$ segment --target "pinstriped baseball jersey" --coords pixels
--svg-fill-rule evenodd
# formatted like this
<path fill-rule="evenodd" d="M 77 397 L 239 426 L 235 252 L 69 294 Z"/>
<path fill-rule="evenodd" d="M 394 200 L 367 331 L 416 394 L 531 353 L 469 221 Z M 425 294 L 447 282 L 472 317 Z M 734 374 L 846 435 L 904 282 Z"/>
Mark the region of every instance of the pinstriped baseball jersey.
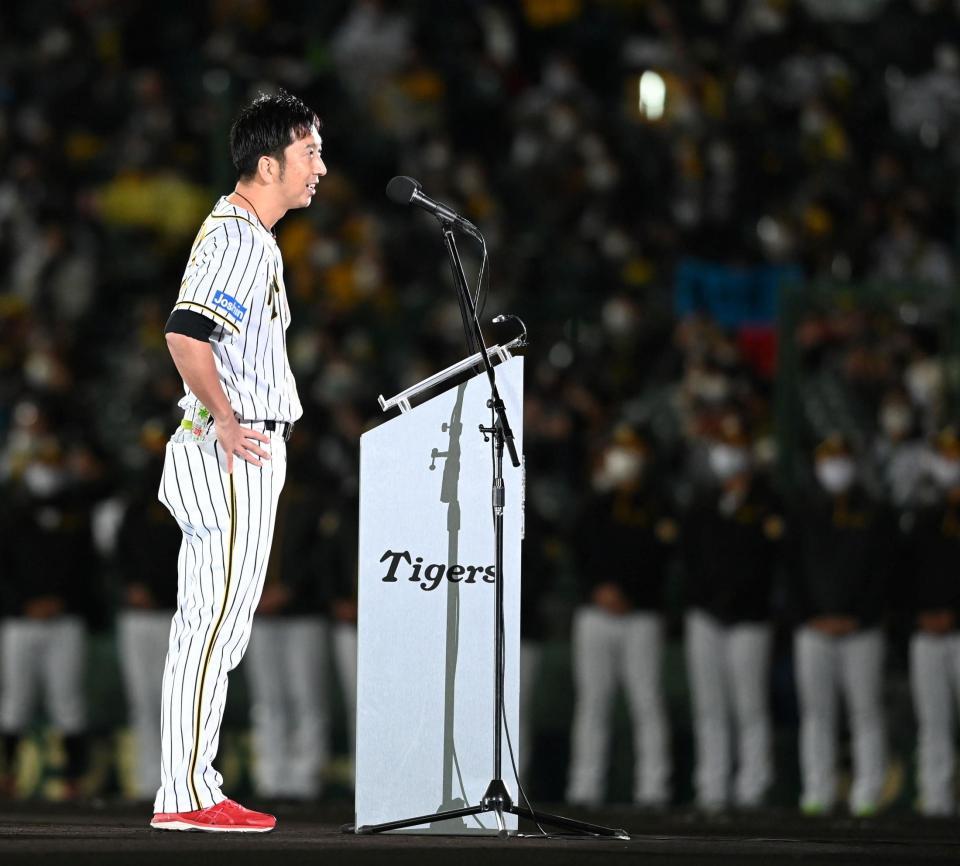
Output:
<path fill-rule="evenodd" d="M 268 563 L 278 501 L 286 473 L 286 446 L 282 433 L 272 432 L 267 448 L 272 458 L 258 467 L 238 458 L 231 473 L 225 472 L 225 455 L 212 427 L 200 438 L 184 435 L 182 427 L 168 442 L 159 496 L 184 532 L 178 564 L 178 599 L 164 669 L 161 717 L 161 777 L 155 801 L 156 813 L 176 813 L 206 808 L 223 801 L 222 777 L 214 767 L 226 697 L 228 676 L 245 654 Z M 285 333 L 291 318 L 283 284 L 281 255 L 272 236 L 251 212 L 235 206 L 221 197 L 197 234 L 174 310 L 196 311 L 216 323 L 209 339 L 222 386 L 235 413 L 244 421 L 296 421 L 303 413 L 286 355 Z M 179 404 L 191 420 L 199 417 L 199 401 L 185 384 L 186 395 Z"/>
<path fill-rule="evenodd" d="M 281 254 L 273 236 L 252 213 L 230 203 L 225 196 L 220 198 L 202 226 L 195 240 L 174 309 L 196 312 L 216 322 L 210 339 L 220 380 L 232 407 L 242 420 L 296 421 L 303 413 L 287 357 L 286 332 L 292 318 L 284 287 Z M 191 416 L 200 403 L 185 384 L 186 395 L 178 404 Z"/>

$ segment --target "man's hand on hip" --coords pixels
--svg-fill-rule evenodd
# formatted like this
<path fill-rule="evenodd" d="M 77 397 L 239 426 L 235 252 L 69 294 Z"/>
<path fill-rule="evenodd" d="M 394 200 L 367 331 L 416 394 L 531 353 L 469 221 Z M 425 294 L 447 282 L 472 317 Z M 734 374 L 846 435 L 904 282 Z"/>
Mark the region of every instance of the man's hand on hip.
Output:
<path fill-rule="evenodd" d="M 241 427 L 236 418 L 231 415 L 223 419 L 217 419 L 215 427 L 218 440 L 226 456 L 226 468 L 228 473 L 232 473 L 234 454 L 253 465 L 259 467 L 263 466 L 261 460 L 270 460 L 270 454 L 265 450 L 254 443 L 258 441 L 269 444 L 270 439 L 267 434 L 249 428 Z"/>

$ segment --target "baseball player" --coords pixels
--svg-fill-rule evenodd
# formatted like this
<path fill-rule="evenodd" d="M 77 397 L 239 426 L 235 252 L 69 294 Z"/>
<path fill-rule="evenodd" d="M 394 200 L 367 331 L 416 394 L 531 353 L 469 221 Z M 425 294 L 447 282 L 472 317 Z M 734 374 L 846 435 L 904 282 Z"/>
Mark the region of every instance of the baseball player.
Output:
<path fill-rule="evenodd" d="M 0 624 L 0 682 L 0 745 L 8 775 L 13 773 L 15 752 L 34 719 L 37 699 L 41 697 L 50 724 L 61 736 L 66 759 L 63 771 L 63 798 L 78 797 L 88 758 L 87 705 L 84 681 L 89 629 L 102 607 L 93 588 L 98 569 L 89 516 L 94 505 L 108 493 L 101 463 L 87 443 L 65 436 L 48 411 L 26 400 L 14 410 L 15 423 L 3 459 L 10 474 L 4 505 L 4 531 L 8 551 L 0 584 L 0 608 L 5 613 Z M 0 796 L 14 793 L 12 775 L 0 780 Z"/>
<path fill-rule="evenodd" d="M 583 522 L 582 579 L 590 598 L 574 614 L 572 646 L 575 695 L 567 801 L 594 806 L 602 804 L 612 731 L 611 714 L 616 685 L 622 683 L 628 700 L 634 740 L 634 802 L 644 808 L 659 809 L 669 804 L 671 767 L 670 734 L 661 675 L 664 640 L 663 606 L 669 548 L 678 532 L 658 486 L 651 445 L 628 426 L 615 431 L 592 474 L 594 492 Z"/>
<path fill-rule="evenodd" d="M 957 699 L 960 694 L 960 587 L 956 575 L 956 564 L 960 550 L 960 440 L 955 429 L 947 428 L 937 437 L 936 446 L 926 463 L 939 491 L 939 501 L 917 511 L 910 549 L 912 565 L 909 603 L 905 606 L 914 620 L 909 649 L 912 694 L 918 729 L 917 769 L 918 809 L 923 815 L 947 817 L 956 814 L 955 750 L 954 739 Z"/>
<path fill-rule="evenodd" d="M 879 808 L 887 762 L 882 684 L 886 641 L 882 621 L 885 612 L 890 543 L 895 531 L 884 508 L 871 499 L 858 480 L 856 464 L 845 440 L 835 434 L 819 445 L 815 452 L 815 474 L 820 489 L 801 505 L 789 523 L 790 555 L 786 558 L 794 595 L 791 606 L 799 620 L 794 635 L 795 668 L 801 719 L 800 754 L 802 785 L 801 809 L 812 816 L 832 811 L 837 799 L 837 743 L 838 697 L 847 705 L 853 762 L 853 776 L 849 799 L 850 811 L 857 816 L 869 816 Z"/>
<path fill-rule="evenodd" d="M 724 810 L 732 802 L 739 808 L 749 809 L 759 807 L 773 779 L 771 721 L 767 697 L 772 634 L 770 615 L 777 543 L 784 530 L 774 494 L 753 460 L 751 439 L 739 414 L 730 411 L 722 418 L 717 436 L 711 443 L 707 456 L 716 485 L 698 497 L 685 514 L 682 531 L 686 605 L 685 644 L 696 743 L 695 787 L 698 807 L 710 813 Z M 731 773 L 736 755 L 736 773 Z"/>
<path fill-rule="evenodd" d="M 226 797 L 220 787 L 223 778 L 213 767 L 226 698 L 228 674 L 243 658 L 267 568 L 279 495 L 285 479 L 287 438 L 302 409 L 287 357 L 285 335 L 290 319 L 280 253 L 271 230 L 288 209 L 308 207 L 326 170 L 321 157 L 320 121 L 315 113 L 295 97 L 283 92 L 275 96 L 261 96 L 241 112 L 230 131 L 230 148 L 239 179 L 234 192 L 219 199 L 197 234 L 177 300 L 166 327 L 167 345 L 185 384 L 182 425 L 167 444 L 159 495 L 184 532 L 178 563 L 178 597 L 164 670 L 161 730 L 161 780 L 151 826 L 159 829 L 265 833 L 276 825 L 274 816 L 248 810 Z"/>

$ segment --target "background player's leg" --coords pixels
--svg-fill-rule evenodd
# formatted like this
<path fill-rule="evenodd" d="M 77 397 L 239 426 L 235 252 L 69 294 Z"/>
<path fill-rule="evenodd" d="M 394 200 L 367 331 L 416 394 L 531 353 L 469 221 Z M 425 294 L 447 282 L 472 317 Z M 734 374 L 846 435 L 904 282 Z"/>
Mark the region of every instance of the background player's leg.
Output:
<path fill-rule="evenodd" d="M 662 681 L 663 629 L 662 619 L 657 613 L 646 612 L 626 615 L 626 644 L 624 656 L 624 684 L 632 716 L 635 757 L 633 801 L 646 807 L 659 807 L 667 805 L 670 795 L 669 789 L 671 768 L 670 738 Z"/>
<path fill-rule="evenodd" d="M 918 755 L 917 778 L 920 813 L 930 816 L 951 816 L 954 808 L 953 780 L 955 753 L 952 735 L 954 712 L 950 651 L 951 637 L 943 635 L 925 634 L 921 632 L 913 634 L 910 645 L 910 662 L 911 684 L 915 714 L 918 722 Z"/>
<path fill-rule="evenodd" d="M 821 813 L 832 809 L 836 800 L 837 679 L 834 639 L 808 627 L 801 627 L 795 632 L 794 651 L 795 672 L 801 721 L 800 744 L 800 757 L 802 782 L 801 807 L 807 813 Z"/>
<path fill-rule="evenodd" d="M 619 619 L 592 606 L 583 606 L 575 613 L 571 648 L 575 690 L 575 700 L 571 742 L 571 756 L 567 794 L 567 801 L 592 805 L 600 804 L 604 798 L 609 748 L 612 733 L 610 716 L 619 663 L 621 627 Z"/>
<path fill-rule="evenodd" d="M 245 667 L 251 698 L 251 716 L 254 752 L 253 773 L 255 790 L 259 797 L 282 797 L 289 767 L 288 759 L 296 759 L 289 740 L 290 708 L 287 698 L 287 686 L 288 672 L 285 668 L 281 638 L 283 630 L 283 618 L 271 616 L 258 619 L 256 635 L 252 638 Z"/>
<path fill-rule="evenodd" d="M 330 691 L 327 673 L 329 667 L 328 652 L 329 640 L 327 622 L 319 616 L 292 617 L 287 623 L 283 645 L 289 677 L 292 714 L 290 736 L 291 753 L 297 758 L 292 762 L 285 787 L 285 795 L 300 799 L 309 799 L 319 795 L 321 788 L 321 774 L 329 762 L 330 752 L 330 730 L 329 719 Z"/>
<path fill-rule="evenodd" d="M 39 671 L 41 634 L 37 624 L 25 618 L 9 618 L 4 621 L 0 636 L 0 662 L 2 666 L 0 697 L 0 734 L 4 736 L 6 765 L 4 771 L 7 776 L 7 793 L 13 794 L 14 764 L 17 743 L 27 728 L 33 716 Z"/>
<path fill-rule="evenodd" d="M 726 673 L 726 629 L 714 618 L 698 610 L 691 610 L 686 617 L 685 648 L 693 711 L 696 748 L 695 783 L 697 806 L 708 811 L 714 811 L 727 807 L 730 767 L 730 725 L 727 694 L 728 685 Z"/>
<path fill-rule="evenodd" d="M 45 689 L 45 701 L 52 724 L 62 737 L 66 760 L 63 776 L 66 786 L 66 797 L 73 797 L 79 794 L 80 781 L 87 768 L 88 751 L 86 685 L 87 637 L 85 623 L 77 616 L 64 616 L 48 623 L 47 645 L 43 656 L 43 674 Z"/>
<path fill-rule="evenodd" d="M 74 735 L 86 733 L 87 714 L 85 680 L 87 653 L 86 625 L 79 617 L 66 616 L 49 623 L 48 640 L 43 662 L 46 705 L 52 722 L 63 735 Z"/>
<path fill-rule="evenodd" d="M 960 634 L 953 632 L 947 638 L 948 648 L 947 652 L 950 676 L 950 683 L 953 700 L 960 703 Z M 953 777 L 952 782 L 956 785 L 956 760 L 955 755 L 952 763 Z M 957 718 L 956 705 L 952 717 Z M 954 721 L 951 726 L 951 735 L 953 732 Z"/>
<path fill-rule="evenodd" d="M 728 650 L 728 665 L 738 741 L 738 769 L 734 786 L 735 801 L 739 807 L 752 808 L 761 805 L 765 793 L 772 782 L 771 725 L 769 706 L 769 668 L 772 634 L 769 625 L 757 623 L 744 623 L 729 629 Z"/>
<path fill-rule="evenodd" d="M 878 627 L 853 634 L 843 640 L 841 660 L 844 689 L 849 713 L 853 758 L 853 783 L 851 787 L 849 806 L 852 812 L 860 815 L 871 814 L 878 808 L 887 766 L 887 757 L 884 708 L 883 703 L 883 673 L 885 640 L 882 632 Z"/>
<path fill-rule="evenodd" d="M 155 610 L 124 610 L 118 619 L 118 640 L 121 668 L 126 692 L 129 722 L 133 737 L 135 761 L 134 772 L 134 789 L 136 797 L 146 799 L 152 797 L 156 791 L 160 780 L 161 704 L 161 688 L 165 655 L 170 629 L 169 616 Z"/>

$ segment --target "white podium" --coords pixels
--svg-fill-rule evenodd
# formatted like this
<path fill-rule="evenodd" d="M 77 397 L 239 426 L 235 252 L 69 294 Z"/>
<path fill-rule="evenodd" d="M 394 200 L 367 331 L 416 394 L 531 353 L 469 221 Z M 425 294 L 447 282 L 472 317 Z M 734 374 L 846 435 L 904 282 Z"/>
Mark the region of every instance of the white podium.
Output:
<path fill-rule="evenodd" d="M 494 538 L 492 508 L 492 449 L 477 428 L 491 425 L 489 380 L 481 373 L 415 407 L 400 399 L 403 414 L 362 435 L 360 475 L 358 673 L 355 828 L 478 804 L 494 773 Z M 514 751 L 518 761 L 519 633 L 523 476 L 507 459 L 503 468 L 506 491 L 504 523 L 505 710 Z M 513 429 L 518 452 L 522 454 L 523 358 L 501 355 L 495 376 Z M 496 833 L 497 825 L 492 813 L 419 826 L 404 833 Z M 514 801 L 518 795 L 504 735 L 502 776 Z M 517 817 L 505 815 L 507 830 L 516 832 Z"/>

